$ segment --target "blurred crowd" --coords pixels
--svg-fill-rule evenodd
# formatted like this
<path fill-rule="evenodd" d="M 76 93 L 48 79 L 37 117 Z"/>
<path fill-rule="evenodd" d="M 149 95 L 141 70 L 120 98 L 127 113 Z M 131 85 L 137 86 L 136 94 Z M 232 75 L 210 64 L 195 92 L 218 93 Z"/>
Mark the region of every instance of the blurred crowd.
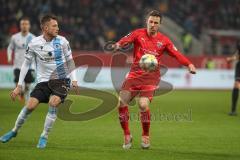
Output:
<path fill-rule="evenodd" d="M 197 0 L 170 0 L 168 4 L 170 6 L 167 15 L 173 19 L 178 23 L 183 26 L 186 30 L 194 35 L 194 36 L 199 37 L 202 31 L 202 30 L 210 28 L 215 29 L 220 29 L 224 30 L 229 29 L 238 29 L 239 31 L 240 25 L 240 0 L 203 0 L 201 1 Z"/>
<path fill-rule="evenodd" d="M 170 17 L 179 24 L 196 37 L 199 37 L 203 28 L 230 29 L 240 29 L 240 0 L 234 0 L 229 1 L 223 0 L 205 0 L 201 1 L 193 0 L 113 0 L 74 0 L 70 1 L 58 0 L 43 0 L 33 1 L 23 0 L 19 1 L 9 0 L 0 0 L 0 48 L 5 48 L 11 35 L 17 32 L 19 20 L 22 16 L 26 16 L 30 17 L 32 26 L 31 32 L 37 35 L 40 35 L 39 18 L 44 14 L 49 13 L 53 13 L 59 17 L 60 33 L 68 38 L 73 49 L 90 50 L 101 50 L 103 45 L 110 40 L 116 40 L 125 35 L 130 31 L 136 28 L 144 26 L 144 17 L 149 10 L 154 9 L 160 10 L 164 15 Z"/>

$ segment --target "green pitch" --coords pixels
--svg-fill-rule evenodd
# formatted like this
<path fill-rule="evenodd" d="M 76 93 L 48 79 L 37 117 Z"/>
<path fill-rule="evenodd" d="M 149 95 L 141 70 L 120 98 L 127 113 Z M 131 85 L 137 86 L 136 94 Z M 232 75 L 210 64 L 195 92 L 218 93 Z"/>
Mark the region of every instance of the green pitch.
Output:
<path fill-rule="evenodd" d="M 133 135 L 133 148 L 126 151 L 122 149 L 122 144 L 123 138 L 119 123 L 116 109 L 102 117 L 85 122 L 73 122 L 63 121 L 58 119 L 49 137 L 48 145 L 46 149 L 42 150 L 37 149 L 36 146 L 39 137 L 42 130 L 47 110 L 47 105 L 40 105 L 31 115 L 15 139 L 5 144 L 0 143 L 0 160 L 21 160 L 25 159 L 29 160 L 33 159 L 50 160 L 57 160 L 61 159 L 72 160 L 104 160 L 111 159 L 128 160 L 139 160 L 144 159 L 151 160 L 155 159 L 160 160 L 173 160 L 177 159 L 188 160 L 192 159 L 207 160 L 240 160 L 240 115 L 236 117 L 231 117 L 227 115 L 229 110 L 231 94 L 230 91 L 173 91 L 165 95 L 161 96 L 155 98 L 151 105 L 151 111 L 153 116 L 153 120 L 151 124 L 151 149 L 147 150 L 140 149 L 140 140 L 141 130 L 140 123 L 137 116 L 138 110 L 136 106 L 130 107 L 131 117 L 130 127 Z M 16 118 L 23 105 L 18 102 L 14 103 L 10 101 L 8 90 L 0 90 L 0 136 L 13 127 Z M 75 113 L 87 111 L 102 101 L 96 99 L 83 97 L 69 97 L 77 101 L 70 110 Z"/>

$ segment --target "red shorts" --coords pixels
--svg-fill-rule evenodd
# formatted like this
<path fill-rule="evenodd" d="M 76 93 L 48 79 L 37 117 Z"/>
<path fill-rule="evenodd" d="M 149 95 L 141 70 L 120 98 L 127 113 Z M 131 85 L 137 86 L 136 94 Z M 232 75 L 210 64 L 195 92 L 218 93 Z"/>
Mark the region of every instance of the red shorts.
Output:
<path fill-rule="evenodd" d="M 126 78 L 122 85 L 121 90 L 126 90 L 131 92 L 131 100 L 136 96 L 139 94 L 139 97 L 148 97 L 151 102 L 152 99 L 155 91 L 158 87 L 158 86 L 160 79 L 159 77 L 153 78 L 142 76 L 144 77 L 132 78 Z"/>

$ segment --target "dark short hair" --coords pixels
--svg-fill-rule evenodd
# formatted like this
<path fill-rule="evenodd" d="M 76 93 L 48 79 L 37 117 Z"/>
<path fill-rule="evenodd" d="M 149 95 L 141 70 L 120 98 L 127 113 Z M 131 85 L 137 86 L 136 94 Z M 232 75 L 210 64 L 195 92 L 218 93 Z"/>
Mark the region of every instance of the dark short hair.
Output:
<path fill-rule="evenodd" d="M 30 23 L 30 18 L 26 16 L 24 16 L 20 18 L 20 21 L 24 20 L 25 21 L 29 21 Z"/>
<path fill-rule="evenodd" d="M 147 14 L 147 18 L 151 17 L 149 16 L 159 17 L 160 18 L 160 22 L 161 24 L 162 20 L 163 17 L 160 11 L 154 10 L 151 11 Z"/>
<path fill-rule="evenodd" d="M 56 16 L 52 14 L 46 14 L 48 15 L 44 15 L 40 20 L 41 27 L 42 26 L 46 24 L 46 22 L 48 22 L 53 19 L 54 20 L 58 21 L 56 20 L 58 20 Z"/>

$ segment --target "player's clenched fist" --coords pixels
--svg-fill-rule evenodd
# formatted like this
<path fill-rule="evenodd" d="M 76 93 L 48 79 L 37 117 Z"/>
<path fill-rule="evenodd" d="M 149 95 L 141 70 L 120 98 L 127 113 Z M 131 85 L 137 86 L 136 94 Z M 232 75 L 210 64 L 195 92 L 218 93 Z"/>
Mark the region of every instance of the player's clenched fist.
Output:
<path fill-rule="evenodd" d="M 196 69 L 194 65 L 193 64 L 189 64 L 188 67 L 189 72 L 192 74 L 196 74 Z"/>
<path fill-rule="evenodd" d="M 17 96 L 20 95 L 20 94 L 22 90 L 22 86 L 18 85 L 11 93 L 10 96 L 13 101 L 14 101 Z"/>

